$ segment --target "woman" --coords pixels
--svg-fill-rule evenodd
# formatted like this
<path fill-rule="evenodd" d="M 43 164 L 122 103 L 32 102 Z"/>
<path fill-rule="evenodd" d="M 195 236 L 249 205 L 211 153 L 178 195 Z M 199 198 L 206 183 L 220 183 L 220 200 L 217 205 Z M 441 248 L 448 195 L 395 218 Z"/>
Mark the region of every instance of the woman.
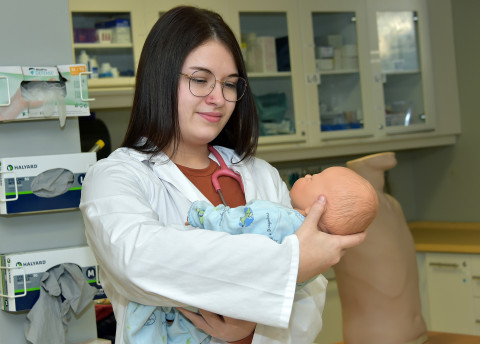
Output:
<path fill-rule="evenodd" d="M 218 167 L 217 160 L 209 153 L 208 144 L 214 145 L 228 166 L 241 175 L 245 193 L 233 178 L 219 178 L 227 204 L 234 207 L 252 199 L 270 200 L 290 206 L 289 192 L 275 169 L 263 160 L 254 158 L 258 139 L 258 122 L 252 94 L 246 81 L 246 72 L 240 49 L 231 30 L 216 13 L 192 7 L 177 7 L 162 15 L 146 39 L 139 64 L 132 113 L 123 146 L 89 170 L 83 185 L 81 208 L 85 221 L 87 238 L 101 268 L 103 286 L 112 303 L 117 321 L 117 342 L 127 343 L 124 335 L 126 308 L 130 301 L 145 305 L 172 307 L 192 306 L 201 310 L 199 314 L 181 310 L 195 325 L 213 337 L 212 343 L 311 343 L 321 328 L 321 315 L 325 294 L 325 280 L 321 277 L 296 293 L 295 283 L 306 281 L 337 263 L 346 248 L 356 245 L 364 239 L 364 234 L 349 236 L 334 236 L 319 232 L 316 226 L 325 206 L 325 198 L 321 197 L 295 235 L 288 236 L 280 245 L 260 235 L 231 236 L 225 233 L 193 229 L 184 225 L 190 204 L 196 200 L 208 200 L 214 205 L 222 202 L 212 185 L 211 176 Z"/>

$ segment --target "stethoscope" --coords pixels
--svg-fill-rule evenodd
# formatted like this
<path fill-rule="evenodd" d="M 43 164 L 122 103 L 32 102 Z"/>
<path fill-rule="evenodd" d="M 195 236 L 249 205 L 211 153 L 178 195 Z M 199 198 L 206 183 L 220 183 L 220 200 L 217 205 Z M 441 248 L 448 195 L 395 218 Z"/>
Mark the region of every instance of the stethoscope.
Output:
<path fill-rule="evenodd" d="M 212 176 L 212 183 L 216 191 L 219 195 L 224 205 L 227 206 L 226 202 L 222 194 L 221 189 L 218 178 L 221 176 L 226 176 L 230 177 L 234 179 L 239 183 L 243 193 L 245 194 L 244 188 L 240 174 L 239 174 L 228 168 L 223 159 L 217 150 L 213 146 L 207 145 L 209 150 L 215 157 L 220 165 L 220 169 L 214 172 Z"/>

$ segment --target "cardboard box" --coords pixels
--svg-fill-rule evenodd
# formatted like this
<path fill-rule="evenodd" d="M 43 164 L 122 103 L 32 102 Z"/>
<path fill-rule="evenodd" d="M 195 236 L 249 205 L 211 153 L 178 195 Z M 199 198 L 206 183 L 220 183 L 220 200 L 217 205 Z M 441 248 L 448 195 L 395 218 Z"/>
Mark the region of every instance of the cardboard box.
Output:
<path fill-rule="evenodd" d="M 0 66 L 0 121 L 6 121 L 30 119 L 60 118 L 63 114 L 67 117 L 90 116 L 88 93 L 87 75 L 81 73 L 87 72 L 86 65 L 79 64 L 77 65 L 60 65 L 53 67 L 9 66 Z"/>
<path fill-rule="evenodd" d="M 78 265 L 83 273 L 88 284 L 97 288 L 97 293 L 94 299 L 98 299 L 107 298 L 98 280 L 97 274 L 98 272 L 97 263 L 91 249 L 87 246 L 65 248 L 27 252 L 4 254 L 0 254 L 0 265 L 2 310 L 14 312 L 22 311 L 31 309 L 40 296 L 40 282 L 44 273 L 51 268 L 64 263 L 72 263 Z"/>
<path fill-rule="evenodd" d="M 96 152 L 80 153 L 40 156 L 18 157 L 0 158 L 0 215 L 5 215 L 36 212 L 54 211 L 78 208 L 80 200 L 82 183 L 88 168 L 96 162 Z M 50 196 L 55 193 L 48 189 L 60 189 L 64 186 L 63 193 L 56 196 Z M 63 175 L 58 178 L 58 183 L 54 186 L 57 171 Z M 53 177 L 48 178 L 51 173 Z"/>
<path fill-rule="evenodd" d="M 278 70 L 277 66 L 276 43 L 275 37 L 267 36 L 257 37 L 255 44 L 255 66 L 256 72 L 262 72 L 266 73 L 271 72 L 277 72 Z"/>

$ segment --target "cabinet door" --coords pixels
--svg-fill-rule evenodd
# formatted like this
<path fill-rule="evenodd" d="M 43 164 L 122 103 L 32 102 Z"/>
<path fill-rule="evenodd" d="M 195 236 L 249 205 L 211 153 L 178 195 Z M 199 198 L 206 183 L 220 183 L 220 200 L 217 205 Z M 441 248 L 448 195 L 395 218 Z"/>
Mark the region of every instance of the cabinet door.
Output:
<path fill-rule="evenodd" d="M 386 135 L 400 134 L 409 132 L 430 131 L 435 129 L 435 112 L 434 108 L 432 67 L 428 34 L 428 25 L 427 6 L 425 1 L 393 1 L 367 0 L 370 29 L 369 30 L 372 67 L 375 93 L 379 126 L 383 128 Z"/>
<path fill-rule="evenodd" d="M 273 7 L 270 0 L 245 0 L 228 3 L 228 12 L 224 12 L 224 18 L 232 28 L 243 48 L 248 72 L 248 81 L 255 98 L 260 120 L 261 133 L 260 144 L 304 142 L 306 133 L 305 115 L 306 109 L 304 98 L 304 85 L 302 75 L 301 40 L 296 2 L 284 0 L 276 1 Z"/>
<path fill-rule="evenodd" d="M 340 296 L 339 296 L 337 283 L 335 277 L 334 269 L 332 268 L 323 273 L 324 276 L 328 281 L 326 292 L 325 304 L 322 316 L 322 329 L 321 331 L 315 340 L 315 343 L 338 343 L 343 340 L 342 325 L 342 313 Z"/>
<path fill-rule="evenodd" d="M 429 305 L 430 330 L 448 332 L 468 334 L 476 334 L 475 321 L 470 270 L 470 259 L 469 255 L 438 253 L 426 253 L 427 290 Z"/>
<path fill-rule="evenodd" d="M 373 136 L 375 124 L 372 116 L 370 88 L 368 82 L 368 62 L 367 21 L 364 1 L 320 1 L 310 0 L 301 2 L 301 15 L 303 19 L 304 56 L 305 78 L 309 108 L 310 135 L 315 143 L 331 139 Z"/>
<path fill-rule="evenodd" d="M 471 258 L 471 268 L 472 288 L 474 304 L 475 314 L 475 334 L 480 336 L 480 255 L 473 255 Z"/>
<path fill-rule="evenodd" d="M 138 3 L 125 0 L 118 1 L 114 0 L 97 1 L 93 0 L 70 0 L 69 4 L 71 16 L 74 55 L 76 63 L 83 63 L 81 56 L 83 51 L 91 59 L 96 58 L 98 65 L 98 75 L 92 75 L 89 81 L 89 88 L 128 87 L 134 86 L 134 77 L 144 39 L 145 31 L 142 6 Z"/>

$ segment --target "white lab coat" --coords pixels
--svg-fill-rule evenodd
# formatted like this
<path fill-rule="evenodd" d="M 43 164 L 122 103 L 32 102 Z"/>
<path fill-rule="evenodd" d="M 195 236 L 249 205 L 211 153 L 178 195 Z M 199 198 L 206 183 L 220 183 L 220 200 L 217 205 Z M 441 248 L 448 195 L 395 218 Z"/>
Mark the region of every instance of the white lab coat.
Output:
<path fill-rule="evenodd" d="M 113 305 L 117 323 L 116 343 L 122 344 L 125 312 L 129 300 L 146 305 L 169 306 L 192 306 L 234 318 L 258 322 L 253 344 L 311 344 L 322 327 L 321 315 L 325 299 L 326 280 L 321 276 L 301 290 L 295 291 L 299 254 L 298 240 L 295 235 L 287 237 L 281 245 L 264 236 L 252 234 L 236 235 L 198 229 L 184 225 L 189 207 L 194 200 L 207 200 L 164 154 L 149 160 L 148 156 L 130 149 L 120 148 L 88 170 L 83 186 L 80 208 L 84 218 L 87 239 L 101 268 L 101 282 Z M 248 162 L 236 165 L 232 168 L 241 174 L 247 202 L 253 199 L 264 199 L 290 206 L 289 192 L 276 170 L 263 160 L 253 159 Z M 231 159 L 238 159 L 230 149 L 216 147 L 229 167 Z"/>

